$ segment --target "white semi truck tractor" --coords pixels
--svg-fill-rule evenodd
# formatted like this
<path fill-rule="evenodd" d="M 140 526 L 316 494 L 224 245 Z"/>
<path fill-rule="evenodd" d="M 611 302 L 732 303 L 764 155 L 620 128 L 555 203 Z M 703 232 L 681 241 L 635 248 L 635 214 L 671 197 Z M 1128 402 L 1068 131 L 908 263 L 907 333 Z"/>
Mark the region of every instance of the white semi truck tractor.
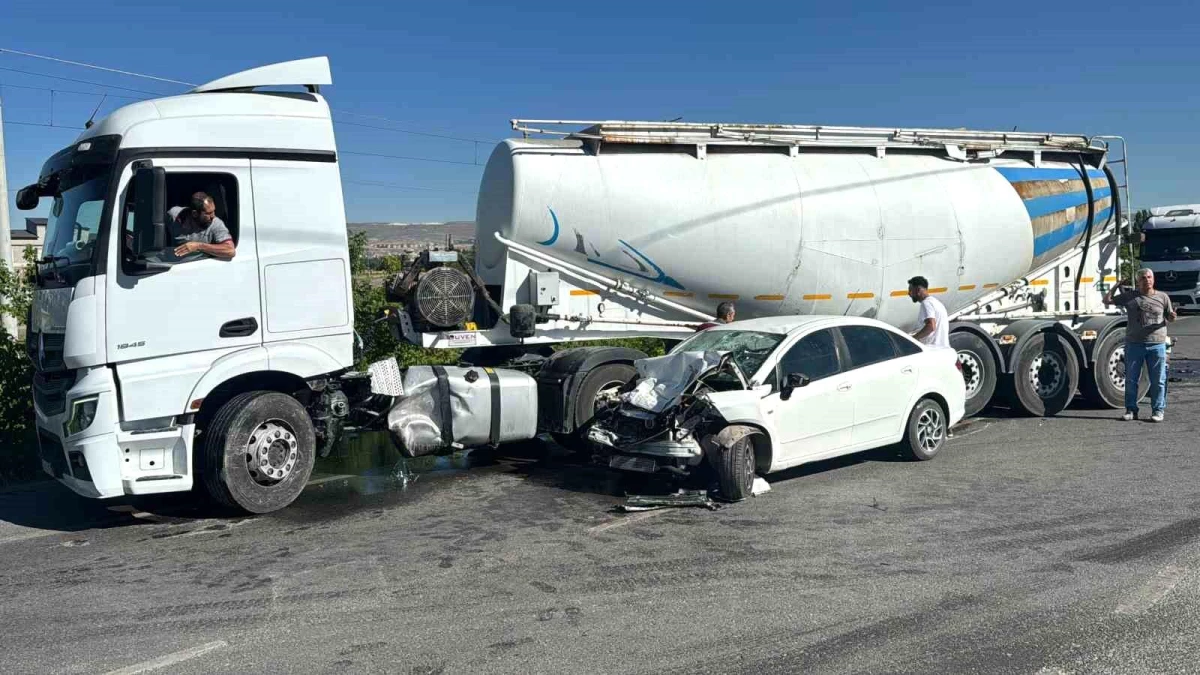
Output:
<path fill-rule="evenodd" d="M 904 294 L 906 278 L 923 274 L 953 314 L 952 339 L 963 364 L 972 413 L 1000 394 L 1028 414 L 1055 414 L 1080 390 L 1102 405 L 1121 405 L 1123 315 L 1103 312 L 1098 293 L 1115 280 L 1121 203 L 1107 138 L 1047 134 L 831 127 L 566 122 L 556 138 L 519 138 L 498 144 L 484 170 L 478 202 L 476 261 L 470 266 L 450 251 L 430 251 L 388 286 L 399 308 L 389 315 L 397 334 L 424 347 L 466 349 L 460 367 L 398 367 L 391 358 L 358 372 L 345 213 L 332 119 L 319 87 L 333 83 L 324 57 L 271 65 L 222 78 L 186 93 L 118 108 L 44 163 L 38 181 L 17 193 L 20 209 L 49 204 L 49 222 L 28 329 L 39 450 L 45 470 L 81 495 L 99 498 L 185 491 L 201 487 L 220 503 L 254 513 L 283 508 L 300 494 L 318 456 L 328 453 L 344 428 L 388 427 L 403 453 L 417 455 L 530 438 L 544 431 L 577 445 L 594 410 L 628 383 L 641 352 L 626 348 L 582 346 L 549 353 L 553 344 L 627 337 L 687 338 L 722 300 L 736 300 L 739 317 L 803 313 L 858 314 L 915 329 L 916 308 Z M 209 195 L 237 245 L 233 260 L 175 254 L 178 232 L 166 214 L 201 191 Z M 513 122 L 525 137 L 553 128 Z"/>

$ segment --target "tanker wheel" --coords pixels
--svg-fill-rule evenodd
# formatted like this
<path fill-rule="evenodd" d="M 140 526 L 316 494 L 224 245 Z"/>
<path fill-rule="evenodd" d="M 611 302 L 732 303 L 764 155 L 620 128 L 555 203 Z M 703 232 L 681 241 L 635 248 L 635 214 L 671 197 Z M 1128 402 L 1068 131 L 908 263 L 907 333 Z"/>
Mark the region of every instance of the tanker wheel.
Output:
<path fill-rule="evenodd" d="M 1079 383 L 1079 362 L 1074 350 L 1062 337 L 1053 333 L 1040 333 L 1032 337 L 1023 345 L 1015 360 L 1011 383 L 1011 403 L 1018 409 L 1031 416 L 1053 416 L 1067 408 L 1073 398 Z"/>
<path fill-rule="evenodd" d="M 966 390 L 965 409 L 965 416 L 969 417 L 977 414 L 989 404 L 996 390 L 998 375 L 998 364 L 984 340 L 974 333 L 962 331 L 950 335 L 950 344 L 957 352 Z"/>
<path fill-rule="evenodd" d="M 582 432 L 594 417 L 597 411 L 607 404 L 615 400 L 620 390 L 636 376 L 636 369 L 631 365 L 620 363 L 610 363 L 591 370 L 585 377 L 577 391 L 574 401 L 569 403 L 568 410 L 573 412 L 575 423 L 573 433 L 556 432 L 551 435 L 560 445 L 577 455 L 590 451 L 590 446 Z"/>
<path fill-rule="evenodd" d="M 1096 346 L 1093 366 L 1082 379 L 1080 387 L 1086 398 L 1095 405 L 1116 409 L 1124 409 L 1125 381 L 1125 339 L 1126 329 L 1122 327 L 1112 331 Z M 1149 377 L 1140 377 L 1139 382 L 1138 401 L 1147 395 L 1149 384 Z"/>

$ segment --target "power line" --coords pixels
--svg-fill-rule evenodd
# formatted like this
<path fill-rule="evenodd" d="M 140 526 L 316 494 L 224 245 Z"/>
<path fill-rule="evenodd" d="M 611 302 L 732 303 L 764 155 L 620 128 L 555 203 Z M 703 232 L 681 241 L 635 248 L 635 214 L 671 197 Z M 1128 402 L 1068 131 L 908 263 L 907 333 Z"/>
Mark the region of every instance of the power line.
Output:
<path fill-rule="evenodd" d="M 19 85 L 2 82 L 0 82 L 0 87 L 48 92 L 54 92 L 66 94 L 84 95 L 101 97 L 105 96 L 138 101 L 147 99 L 136 97 L 119 95 L 102 92 L 89 92 L 73 90 L 57 89 L 24 85 Z"/>
<path fill-rule="evenodd" d="M 0 53 L 6 53 L 54 62 L 82 67 L 129 76 L 192 87 L 198 86 L 196 84 L 187 82 L 122 70 L 81 62 L 67 60 L 0 47 Z"/>
<path fill-rule="evenodd" d="M 53 124 L 28 122 L 11 120 L 4 120 L 2 124 L 9 125 L 16 125 L 37 127 L 52 128 L 66 129 L 74 131 L 78 133 L 84 130 L 79 128 Z"/>
<path fill-rule="evenodd" d="M 403 185 L 391 183 L 376 181 L 344 180 L 343 182 L 352 184 L 368 186 L 383 187 L 404 190 L 440 192 L 463 194 L 477 194 L 477 191 L 467 191 L 444 188 L 435 188 Z"/>
<path fill-rule="evenodd" d="M 93 81 L 65 77 L 46 74 L 33 71 L 4 67 L 0 67 L 0 71 L 10 72 L 76 83 L 109 88 L 149 95 L 149 96 L 160 97 L 166 95 L 160 92 L 153 92 L 115 85 L 106 84 Z"/>
<path fill-rule="evenodd" d="M 471 166 L 481 166 L 476 162 L 469 162 L 422 157 L 407 156 L 378 153 L 368 153 L 342 150 L 338 153 L 346 155 L 383 158 L 414 161 L 419 161 Z"/>
<path fill-rule="evenodd" d="M 403 129 L 364 124 L 339 120 L 333 120 L 335 124 L 401 133 L 434 138 L 450 140 L 479 144 L 480 143 L 491 143 L 494 141 L 488 141 L 476 139 L 437 134 L 428 132 L 422 132 Z M 342 114 L 346 114 L 339 111 L 333 111 Z"/>

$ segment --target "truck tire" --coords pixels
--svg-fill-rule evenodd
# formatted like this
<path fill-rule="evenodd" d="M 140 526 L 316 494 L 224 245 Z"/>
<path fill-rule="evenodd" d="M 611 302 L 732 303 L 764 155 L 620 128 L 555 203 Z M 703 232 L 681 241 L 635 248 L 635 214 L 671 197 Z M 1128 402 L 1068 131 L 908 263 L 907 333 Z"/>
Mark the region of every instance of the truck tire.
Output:
<path fill-rule="evenodd" d="M 1030 416 L 1053 416 L 1067 408 L 1076 393 L 1079 381 L 1079 360 L 1074 350 L 1063 337 L 1051 332 L 1043 332 L 1032 336 L 1022 345 L 1020 353 L 1016 355 L 1010 385 L 1010 401 L 1016 409 Z"/>
<path fill-rule="evenodd" d="M 918 402 L 910 414 L 906 427 L 904 438 L 901 443 L 902 448 L 911 459 L 919 461 L 926 461 L 934 458 L 946 442 L 948 418 L 946 411 L 934 399 L 924 398 Z"/>
<path fill-rule="evenodd" d="M 255 391 L 239 395 L 226 402 L 217 412 L 205 434 L 201 474 L 206 489 L 216 502 L 233 509 L 258 514 L 279 510 L 290 504 L 302 491 L 312 471 L 316 441 L 312 422 L 305 408 L 293 397 L 273 391 Z"/>
<path fill-rule="evenodd" d="M 1125 381 L 1125 362 L 1124 353 L 1126 329 L 1122 327 L 1109 332 L 1095 348 L 1092 368 L 1087 371 L 1080 384 L 1080 389 L 1088 401 L 1098 406 L 1116 409 L 1124 409 Z M 1142 376 L 1139 380 L 1139 400 L 1145 396 L 1149 388 L 1149 379 Z"/>
<path fill-rule="evenodd" d="M 966 331 L 960 331 L 950 335 L 950 345 L 957 351 L 966 389 L 965 416 L 969 417 L 978 414 L 990 403 L 995 393 L 998 377 L 999 365 L 984 339 L 973 333 Z"/>
<path fill-rule="evenodd" d="M 601 402 L 607 397 L 613 395 L 636 376 L 636 370 L 633 366 L 622 363 L 609 363 L 593 369 L 586 375 L 576 392 L 575 397 L 569 410 L 573 410 L 574 418 L 574 432 L 568 434 L 558 433 L 551 434 L 558 443 L 569 450 L 579 452 L 589 449 L 583 431 L 593 418 Z"/>
<path fill-rule="evenodd" d="M 756 475 L 756 462 L 753 439 L 751 433 L 740 437 L 729 445 L 720 447 L 714 456 L 709 455 L 717 479 L 720 495 L 725 500 L 734 502 L 743 500 L 751 496 L 753 483 Z"/>

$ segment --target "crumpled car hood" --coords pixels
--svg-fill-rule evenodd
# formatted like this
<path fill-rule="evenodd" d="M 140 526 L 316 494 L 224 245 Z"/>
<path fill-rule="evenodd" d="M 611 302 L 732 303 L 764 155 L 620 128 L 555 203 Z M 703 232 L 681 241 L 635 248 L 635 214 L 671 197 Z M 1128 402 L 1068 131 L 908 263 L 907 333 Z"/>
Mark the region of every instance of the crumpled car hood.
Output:
<path fill-rule="evenodd" d="M 695 351 L 670 354 L 663 356 L 638 360 L 634 364 L 640 378 L 634 389 L 621 396 L 623 401 L 638 408 L 656 413 L 662 412 L 677 404 L 685 390 L 702 375 L 720 364 L 723 354 L 715 351 Z"/>

